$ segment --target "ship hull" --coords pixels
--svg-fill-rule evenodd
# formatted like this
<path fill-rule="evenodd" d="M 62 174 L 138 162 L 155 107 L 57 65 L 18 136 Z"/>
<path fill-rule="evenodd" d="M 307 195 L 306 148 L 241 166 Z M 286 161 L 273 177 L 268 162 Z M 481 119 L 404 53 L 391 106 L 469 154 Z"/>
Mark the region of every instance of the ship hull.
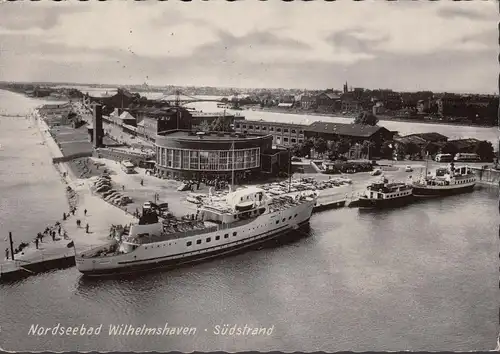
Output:
<path fill-rule="evenodd" d="M 243 251 L 256 246 L 261 246 L 273 240 L 277 240 L 297 233 L 304 234 L 303 230 L 309 223 L 315 201 L 310 201 L 295 208 L 269 216 L 262 220 L 260 216 L 253 222 L 237 228 L 233 228 L 197 236 L 193 239 L 190 248 L 186 247 L 186 243 L 190 238 L 181 238 L 167 248 L 173 247 L 171 251 L 166 250 L 163 245 L 149 244 L 129 254 L 100 258 L 84 258 L 80 256 L 76 256 L 76 264 L 79 271 L 86 276 L 107 276 L 140 272 L 157 269 L 171 269 L 228 255 Z M 213 240 L 211 247 L 200 245 L 198 249 L 192 247 L 197 246 L 196 239 L 204 240 L 209 238 Z M 215 236 L 225 234 L 229 234 L 228 240 L 220 238 L 219 243 L 215 243 Z M 233 237 L 234 233 L 238 235 Z"/>
<path fill-rule="evenodd" d="M 177 259 L 156 260 L 147 263 L 131 264 L 123 267 L 110 269 L 78 270 L 85 276 L 96 277 L 122 275 L 155 270 L 169 270 L 204 262 L 212 259 L 219 258 L 244 252 L 253 248 L 257 248 L 271 241 L 277 241 L 282 239 L 295 233 L 300 233 L 309 227 L 309 221 L 300 224 L 297 229 L 287 229 L 270 236 L 245 243 L 201 254 L 197 254 Z"/>
<path fill-rule="evenodd" d="M 402 206 L 406 205 L 410 203 L 414 200 L 414 196 L 410 194 L 410 195 L 402 197 L 397 198 L 385 199 L 375 199 L 361 198 L 356 202 L 356 206 L 361 209 L 382 209 L 393 208 Z"/>
<path fill-rule="evenodd" d="M 453 195 L 471 192 L 473 191 L 475 184 L 470 184 L 462 186 L 458 186 L 430 187 L 432 186 L 427 187 L 423 187 L 413 186 L 413 195 L 418 198 L 435 197 Z"/>

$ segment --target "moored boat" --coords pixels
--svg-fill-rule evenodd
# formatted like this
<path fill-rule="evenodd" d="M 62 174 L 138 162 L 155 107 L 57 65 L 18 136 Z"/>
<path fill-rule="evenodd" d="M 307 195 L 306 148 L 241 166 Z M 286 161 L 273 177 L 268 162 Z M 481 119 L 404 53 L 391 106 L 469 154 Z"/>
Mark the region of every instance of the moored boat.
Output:
<path fill-rule="evenodd" d="M 181 265 L 200 261 L 235 252 L 282 236 L 308 224 L 317 199 L 317 193 L 313 191 L 304 191 L 294 197 L 285 195 L 273 197 L 268 195 L 261 188 L 250 187 L 228 193 L 225 200 L 218 200 L 201 204 L 199 215 L 188 220 L 160 220 L 157 216 L 145 212 L 137 225 L 131 225 L 129 231 L 119 235 L 118 239 L 109 244 L 76 255 L 76 264 L 79 271 L 85 275 L 96 276 L 119 274 L 159 268 L 174 268 Z"/>
<path fill-rule="evenodd" d="M 395 182 L 389 183 L 387 179 L 383 178 L 381 181 L 370 184 L 365 191 L 355 203 L 355 205 L 362 209 L 378 209 L 395 207 L 405 205 L 409 203 L 413 200 L 412 190 L 412 186 L 409 184 L 401 182 Z"/>
<path fill-rule="evenodd" d="M 472 170 L 472 169 L 467 166 L 454 167 L 454 163 L 450 163 L 449 167 L 436 169 L 435 172 L 422 177 L 413 182 L 413 194 L 417 197 L 430 197 L 450 195 L 471 192 L 476 184 L 477 179 Z"/>

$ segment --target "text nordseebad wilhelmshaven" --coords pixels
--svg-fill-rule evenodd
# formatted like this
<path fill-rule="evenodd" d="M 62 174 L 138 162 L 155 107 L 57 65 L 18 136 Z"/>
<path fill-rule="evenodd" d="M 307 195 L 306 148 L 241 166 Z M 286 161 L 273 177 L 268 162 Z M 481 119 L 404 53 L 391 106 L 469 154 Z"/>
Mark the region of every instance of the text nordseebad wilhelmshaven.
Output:
<path fill-rule="evenodd" d="M 166 336 L 179 335 L 195 335 L 197 330 L 196 327 L 187 327 L 183 326 L 177 327 L 169 327 L 167 322 L 163 327 L 149 327 L 145 325 L 139 326 L 134 326 L 126 324 L 113 325 L 109 325 L 108 331 L 108 335 L 137 336 L 160 335 Z M 62 326 L 59 322 L 56 326 L 50 327 L 46 327 L 38 325 L 31 325 L 27 335 L 45 336 L 47 335 L 60 336 L 96 336 L 101 334 L 103 326 L 102 324 L 98 326 L 87 326 L 83 324 L 78 326 Z"/>

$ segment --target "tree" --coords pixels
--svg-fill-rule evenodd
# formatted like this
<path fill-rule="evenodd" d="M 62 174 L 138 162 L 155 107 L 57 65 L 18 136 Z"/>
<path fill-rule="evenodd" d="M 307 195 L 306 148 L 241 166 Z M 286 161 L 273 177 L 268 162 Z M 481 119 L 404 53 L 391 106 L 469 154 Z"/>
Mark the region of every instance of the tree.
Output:
<path fill-rule="evenodd" d="M 476 146 L 474 150 L 476 154 L 480 157 L 482 161 L 490 162 L 493 161 L 493 160 L 495 156 L 494 152 L 494 148 L 491 142 L 489 141 L 480 141 Z"/>
<path fill-rule="evenodd" d="M 327 151 L 327 143 L 322 137 L 315 139 L 314 144 L 314 149 L 317 153 L 322 154 Z"/>
<path fill-rule="evenodd" d="M 425 146 L 424 151 L 431 156 L 436 155 L 439 151 L 439 145 L 436 144 L 432 142 L 430 142 Z"/>
<path fill-rule="evenodd" d="M 335 142 L 335 146 L 339 154 L 343 155 L 344 154 L 348 153 L 351 147 L 351 144 L 349 140 L 347 139 L 342 138 Z"/>
<path fill-rule="evenodd" d="M 459 152 L 458 149 L 455 144 L 451 143 L 452 142 L 447 142 L 441 149 L 441 153 L 452 154 L 450 155 L 454 156 Z"/>
<path fill-rule="evenodd" d="M 377 125 L 378 121 L 378 119 L 376 116 L 369 112 L 362 112 L 354 119 L 354 124 L 368 125 L 373 126 Z"/>
<path fill-rule="evenodd" d="M 215 120 L 214 120 L 210 126 L 210 130 L 213 131 L 226 132 L 231 130 L 229 119 L 227 119 L 224 117 L 219 117 Z"/>
<path fill-rule="evenodd" d="M 314 141 L 310 139 L 306 139 L 302 145 L 303 152 L 302 153 L 303 156 L 309 156 L 310 154 L 311 148 L 315 147 L 314 146 Z"/>
<path fill-rule="evenodd" d="M 407 153 L 412 157 L 421 153 L 421 149 L 417 144 L 413 142 L 409 142 L 407 145 L 406 150 L 407 148 Z"/>
<path fill-rule="evenodd" d="M 382 157 L 388 158 L 392 158 L 394 150 L 394 142 L 390 141 L 384 141 L 382 144 L 380 151 Z"/>
<path fill-rule="evenodd" d="M 398 143 L 397 143 L 394 151 L 395 153 L 398 158 L 404 158 L 408 153 L 406 144 Z"/>
<path fill-rule="evenodd" d="M 203 120 L 199 126 L 200 131 L 207 132 L 209 132 L 211 127 L 210 127 L 209 123 L 205 120 L 204 121 Z"/>
<path fill-rule="evenodd" d="M 303 157 L 304 148 L 303 144 L 294 144 L 291 148 L 291 152 L 293 156 L 299 157 Z"/>

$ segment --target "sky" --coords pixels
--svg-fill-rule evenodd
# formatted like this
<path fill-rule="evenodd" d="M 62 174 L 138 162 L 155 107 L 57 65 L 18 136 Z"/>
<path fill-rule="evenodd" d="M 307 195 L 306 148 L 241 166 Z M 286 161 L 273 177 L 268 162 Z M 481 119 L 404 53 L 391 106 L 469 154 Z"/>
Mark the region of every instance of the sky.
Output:
<path fill-rule="evenodd" d="M 219 0 L 183 2 L 174 0 L 162 2 L 113 0 L 108 2 L 30 2 L 26 1 L 0 2 L 0 81 L 39 81 L 114 84 L 182 85 L 257 88 L 341 89 L 345 81 L 352 87 L 383 88 L 404 91 L 430 90 L 442 92 L 498 93 L 498 57 L 498 3 L 494 1 L 397 1 L 369 0 L 357 2 L 351 0 L 298 2 L 244 0 L 232 2 Z"/>

